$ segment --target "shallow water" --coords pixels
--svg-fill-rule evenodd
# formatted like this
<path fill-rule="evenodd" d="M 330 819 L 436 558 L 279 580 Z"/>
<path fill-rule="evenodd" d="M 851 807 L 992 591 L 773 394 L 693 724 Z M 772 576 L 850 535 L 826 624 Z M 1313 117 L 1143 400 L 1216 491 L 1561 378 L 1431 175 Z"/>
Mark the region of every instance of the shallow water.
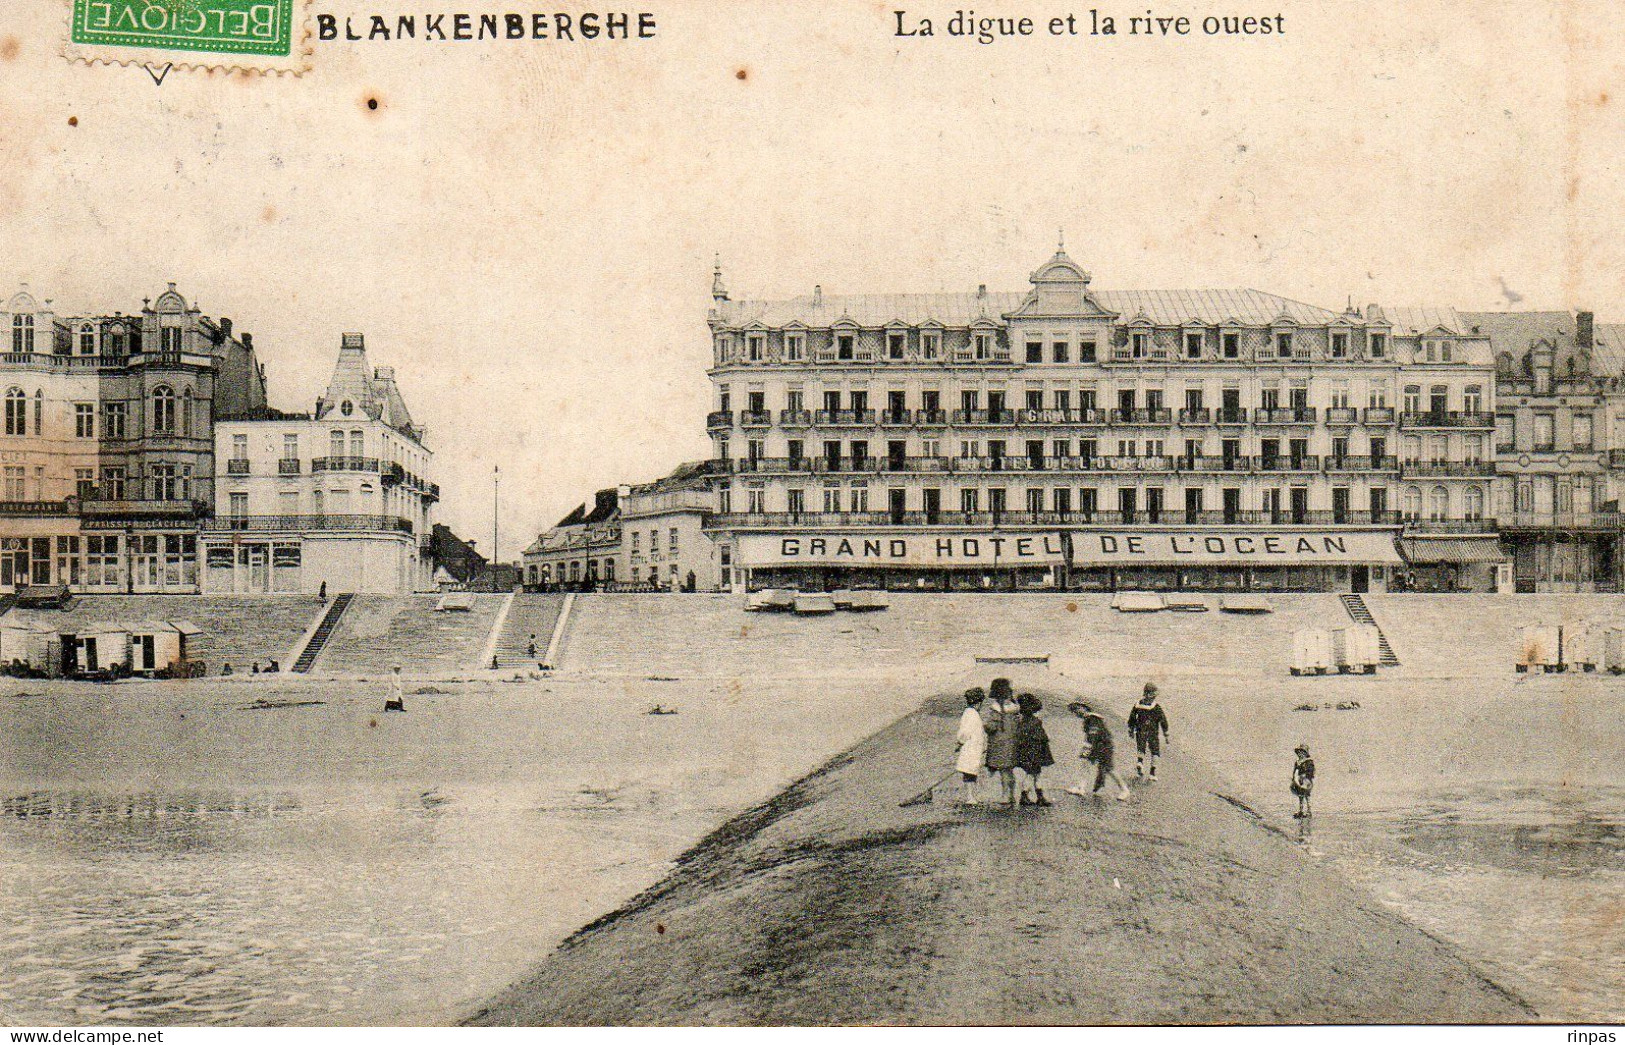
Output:
<path fill-rule="evenodd" d="M 525 967 L 563 928 L 663 872 L 666 851 L 680 847 L 686 818 L 651 814 L 648 796 L 580 792 L 513 794 L 369 789 L 338 794 L 295 791 L 125 794 L 75 790 L 29 792 L 0 798 L 0 968 L 0 1012 L 23 1022 L 308 1023 L 438 1022 L 453 1018 Z"/>

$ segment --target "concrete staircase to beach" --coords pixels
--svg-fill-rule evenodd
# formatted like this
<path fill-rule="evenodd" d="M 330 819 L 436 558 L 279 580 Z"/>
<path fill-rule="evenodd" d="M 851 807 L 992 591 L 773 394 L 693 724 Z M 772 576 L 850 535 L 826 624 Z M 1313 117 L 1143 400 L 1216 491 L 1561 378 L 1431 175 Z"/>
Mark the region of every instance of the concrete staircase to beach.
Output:
<path fill-rule="evenodd" d="M 1358 624 L 1376 627 L 1380 654 L 1380 664 L 1384 666 L 1398 666 L 1400 662 L 1391 646 L 1388 638 L 1359 594 L 1341 594 L 1340 598 L 1350 617 Z"/>
<path fill-rule="evenodd" d="M 346 592 L 336 596 L 302 650 L 292 667 L 293 672 L 308 673 L 314 665 L 355 596 Z"/>
<path fill-rule="evenodd" d="M 436 595 L 387 596 L 359 595 L 329 641 L 321 662 L 324 671 L 348 674 L 382 674 L 398 664 L 407 672 L 453 673 L 471 670 L 478 662 L 507 596 L 502 594 L 475 594 L 467 611 L 437 611 L 443 597 Z"/>
<path fill-rule="evenodd" d="M 494 654 L 499 668 L 526 667 L 533 668 L 543 660 L 564 600 L 563 594 L 516 594 L 497 641 Z M 528 648 L 533 634 L 536 647 L 535 655 L 531 655 Z"/>

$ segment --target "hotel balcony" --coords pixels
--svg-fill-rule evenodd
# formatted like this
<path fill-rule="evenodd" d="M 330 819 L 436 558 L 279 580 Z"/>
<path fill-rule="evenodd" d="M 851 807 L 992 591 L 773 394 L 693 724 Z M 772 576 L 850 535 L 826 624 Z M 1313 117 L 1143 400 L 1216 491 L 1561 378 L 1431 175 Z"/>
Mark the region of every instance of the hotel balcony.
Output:
<path fill-rule="evenodd" d="M 747 411 L 740 413 L 740 423 L 743 428 L 762 428 L 772 426 L 772 414 L 768 411 Z"/>
<path fill-rule="evenodd" d="M 1359 410 L 1355 408 L 1343 407 L 1330 407 L 1325 412 L 1325 423 L 1329 425 L 1347 426 L 1357 423 L 1359 419 Z"/>
<path fill-rule="evenodd" d="M 1517 512 L 1497 517 L 1496 523 L 1501 531 L 1529 530 L 1619 530 L 1625 522 L 1625 517 L 1617 512 L 1583 512 L 1549 513 Z"/>
<path fill-rule="evenodd" d="M 312 472 L 379 472 L 382 468 L 381 460 L 373 458 L 341 456 L 337 457 L 316 458 L 312 462 Z"/>
<path fill-rule="evenodd" d="M 803 410 L 782 410 L 779 414 L 779 422 L 782 428 L 802 428 L 809 427 L 813 422 L 813 415 L 811 411 Z M 712 414 L 713 419 L 718 415 Z"/>
<path fill-rule="evenodd" d="M 1212 473 L 1244 473 L 1252 470 L 1252 458 L 1245 456 L 1190 456 L 1179 458 L 1179 470 L 1185 472 Z"/>
<path fill-rule="evenodd" d="M 355 531 L 359 530 L 394 532 L 413 534 L 414 528 L 410 520 L 392 516 L 363 514 L 340 514 L 342 515 L 226 516 L 203 520 L 200 527 L 205 532 L 222 532 Z"/>
<path fill-rule="evenodd" d="M 977 425 L 1012 426 L 1016 424 L 1016 412 L 1008 409 L 996 410 L 955 410 L 951 416 L 954 425 Z"/>
<path fill-rule="evenodd" d="M 1212 527 L 1235 526 L 1255 527 L 1396 526 L 1401 521 L 1397 512 L 1306 510 L 1258 511 L 1187 510 L 1166 508 L 1154 511 L 1142 509 L 1126 513 L 1118 510 L 1024 511 L 952 511 L 774 512 L 743 512 L 712 515 L 706 522 L 706 529 L 753 528 L 927 527 L 935 526 L 1001 528 L 1010 527 L 1155 526 L 1181 527 Z"/>
<path fill-rule="evenodd" d="M 876 412 L 872 410 L 836 409 L 838 410 L 817 410 L 814 415 L 816 424 L 835 426 L 873 426 L 876 422 Z"/>
<path fill-rule="evenodd" d="M 297 458 L 286 458 L 278 460 L 278 475 L 301 475 L 301 461 Z"/>
<path fill-rule="evenodd" d="M 887 409 L 880 414 L 880 423 L 884 426 L 891 426 L 896 427 L 913 425 L 913 413 L 908 410 L 892 411 Z"/>
<path fill-rule="evenodd" d="M 707 416 L 707 429 L 724 429 L 733 427 L 733 411 L 712 411 Z"/>
<path fill-rule="evenodd" d="M 1369 407 L 1362 410 L 1363 424 L 1368 425 L 1393 425 L 1396 420 L 1396 411 L 1390 407 Z"/>
<path fill-rule="evenodd" d="M 1215 411 L 1215 422 L 1220 425 L 1245 425 L 1248 421 L 1248 412 L 1245 408 L 1236 407 L 1234 408 L 1221 408 Z"/>
<path fill-rule="evenodd" d="M 1311 425 L 1316 422 L 1317 409 L 1308 407 L 1287 408 L 1260 408 L 1253 412 L 1254 424 L 1289 425 Z"/>
<path fill-rule="evenodd" d="M 1401 426 L 1409 428 L 1471 428 L 1492 429 L 1496 426 L 1494 414 L 1478 411 L 1436 411 L 1420 412 L 1406 411 L 1401 414 Z"/>
<path fill-rule="evenodd" d="M 226 463 L 227 465 L 227 475 L 233 475 L 242 476 L 250 474 L 250 461 L 247 459 L 228 459 Z"/>
<path fill-rule="evenodd" d="M 1316 455 L 1277 455 L 1275 456 L 1261 456 L 1256 459 L 1256 467 L 1260 472 L 1320 472 L 1320 457 Z"/>
<path fill-rule="evenodd" d="M 1362 455 L 1357 456 L 1328 456 L 1324 458 L 1325 471 L 1329 473 L 1339 473 L 1377 471 L 1382 472 L 1397 471 L 1399 467 L 1397 458 L 1392 456 L 1373 457 Z"/>
<path fill-rule="evenodd" d="M 1475 519 L 1432 519 L 1408 518 L 1403 520 L 1404 529 L 1408 533 L 1439 534 L 1494 534 L 1497 529 L 1496 519 L 1482 517 Z"/>
<path fill-rule="evenodd" d="M 1172 422 L 1173 413 L 1170 409 L 1158 408 L 1159 409 L 1112 410 L 1110 416 L 1112 425 L 1166 425 Z"/>
<path fill-rule="evenodd" d="M 1178 419 L 1181 424 L 1211 424 L 1213 417 L 1213 411 L 1205 408 L 1197 408 L 1195 409 L 1181 409 L 1178 413 Z"/>
<path fill-rule="evenodd" d="M 1496 467 L 1493 461 L 1434 461 L 1430 462 L 1406 461 L 1402 467 L 1403 477 L 1490 477 L 1496 475 Z"/>
<path fill-rule="evenodd" d="M 916 425 L 924 427 L 939 427 L 947 425 L 949 418 L 948 411 L 938 410 L 919 410 L 914 413 L 914 418 Z"/>

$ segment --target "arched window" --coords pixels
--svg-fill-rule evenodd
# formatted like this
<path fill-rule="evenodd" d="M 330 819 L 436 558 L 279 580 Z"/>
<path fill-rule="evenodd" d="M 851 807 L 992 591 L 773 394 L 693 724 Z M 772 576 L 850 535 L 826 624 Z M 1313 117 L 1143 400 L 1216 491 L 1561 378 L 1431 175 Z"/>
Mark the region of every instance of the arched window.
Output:
<path fill-rule="evenodd" d="M 153 393 L 153 413 L 151 427 L 152 432 L 156 434 L 173 434 L 175 429 L 175 395 L 169 386 L 158 386 Z"/>
<path fill-rule="evenodd" d="M 113 357 L 123 357 L 127 354 L 128 346 L 126 330 L 123 326 L 116 326 L 112 329 L 111 338 L 111 353 Z"/>
<path fill-rule="evenodd" d="M 1470 486 L 1464 492 L 1464 519 L 1476 521 L 1483 518 L 1485 507 L 1485 496 L 1482 488 L 1477 486 Z"/>
<path fill-rule="evenodd" d="M 13 338 L 12 351 L 16 353 L 31 353 L 34 348 L 34 340 L 35 320 L 32 314 L 17 313 L 13 318 Z"/>
<path fill-rule="evenodd" d="M 1402 514 L 1405 519 L 1413 521 L 1421 519 L 1422 507 L 1422 497 L 1420 489 L 1415 486 L 1407 486 L 1403 492 L 1402 497 Z"/>
<path fill-rule="evenodd" d="M 181 435 L 190 436 L 194 433 L 194 397 L 192 389 L 188 388 L 184 390 L 183 399 L 182 424 Z"/>
<path fill-rule="evenodd" d="M 329 456 L 335 459 L 343 458 L 345 454 L 345 434 L 343 430 L 335 429 L 330 431 L 330 437 Z M 336 459 L 330 467 L 337 467 Z"/>
<path fill-rule="evenodd" d="M 1441 521 L 1448 518 L 1449 498 L 1447 489 L 1443 486 L 1435 486 L 1429 494 L 1429 520 L 1434 521 Z"/>
<path fill-rule="evenodd" d="M 26 416 L 27 402 L 26 393 L 20 388 L 12 387 L 5 393 L 5 434 L 9 436 L 15 435 L 19 436 L 27 434 Z"/>
<path fill-rule="evenodd" d="M 81 356 L 91 356 L 96 354 L 95 335 L 94 329 L 91 324 L 85 323 L 80 326 L 78 334 L 78 351 Z"/>
<path fill-rule="evenodd" d="M 35 436 L 42 434 L 43 430 L 43 390 L 36 390 L 34 397 L 34 415 L 33 419 L 34 429 Z"/>

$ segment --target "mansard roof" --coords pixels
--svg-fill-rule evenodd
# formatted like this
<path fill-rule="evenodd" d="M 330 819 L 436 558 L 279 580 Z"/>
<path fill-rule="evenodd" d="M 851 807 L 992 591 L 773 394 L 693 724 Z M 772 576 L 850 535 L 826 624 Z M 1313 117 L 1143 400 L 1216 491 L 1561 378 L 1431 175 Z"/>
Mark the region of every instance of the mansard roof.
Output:
<path fill-rule="evenodd" d="M 393 368 L 382 367 L 374 369 L 369 364 L 363 337 L 359 332 L 342 334 L 340 351 L 327 389 L 316 405 L 315 418 L 321 421 L 337 410 L 341 416 L 355 416 L 356 410 L 363 416 L 380 421 L 414 440 L 421 441 L 421 431 L 414 425 L 395 380 Z M 352 413 L 345 415 L 344 403 L 351 404 Z"/>
<path fill-rule="evenodd" d="M 812 328 L 827 328 L 844 318 L 864 328 L 881 329 L 894 320 L 917 326 L 934 320 L 948 327 L 966 328 L 983 318 L 996 320 L 1019 309 L 1028 293 L 971 292 L 887 295 L 825 295 L 818 301 L 812 295 L 780 300 L 746 300 L 722 302 L 718 309 L 719 324 L 736 329 L 757 321 L 776 328 L 798 322 Z M 1132 317 L 1141 312 L 1156 326 L 1179 327 L 1193 320 L 1210 325 L 1243 325 L 1268 326 L 1284 315 L 1301 326 L 1323 326 L 1342 318 L 1341 313 L 1255 290 L 1088 290 L 1088 297 L 1107 312 Z"/>

